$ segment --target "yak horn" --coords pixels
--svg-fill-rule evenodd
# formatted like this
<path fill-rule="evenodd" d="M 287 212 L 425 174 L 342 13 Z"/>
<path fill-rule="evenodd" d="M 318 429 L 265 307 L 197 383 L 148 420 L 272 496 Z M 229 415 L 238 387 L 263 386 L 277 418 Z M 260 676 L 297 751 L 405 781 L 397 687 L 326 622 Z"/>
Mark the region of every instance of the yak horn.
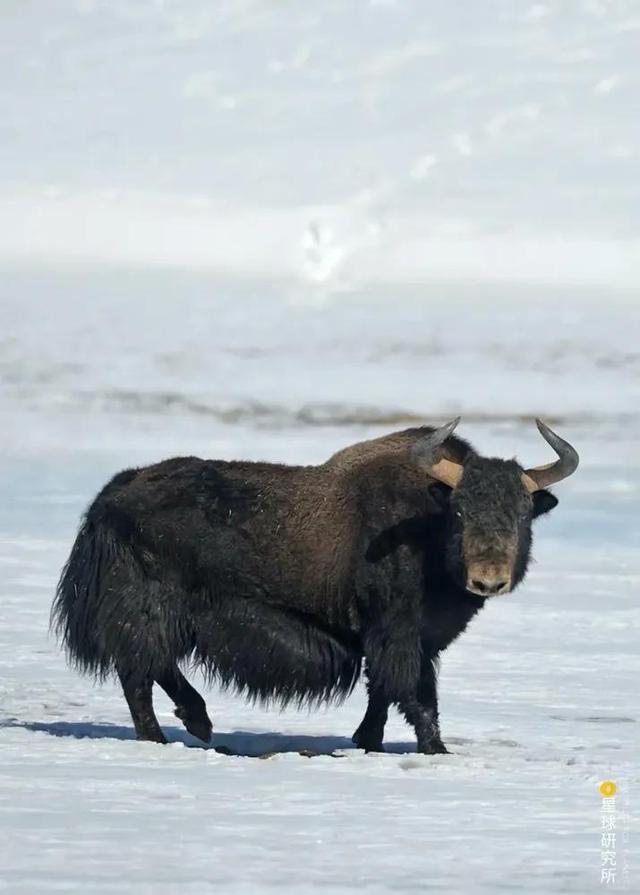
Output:
<path fill-rule="evenodd" d="M 536 419 L 536 425 L 542 436 L 558 455 L 558 459 L 552 463 L 524 470 L 521 477 L 525 488 L 531 493 L 545 488 L 556 483 L 569 476 L 575 471 L 579 463 L 579 458 L 578 454 L 571 444 L 561 438 L 539 419 Z"/>
<path fill-rule="evenodd" d="M 436 429 L 416 442 L 412 449 L 412 454 L 427 470 L 429 476 L 442 482 L 452 488 L 456 487 L 461 480 L 464 469 L 463 465 L 445 458 L 437 459 L 439 454 L 438 449 L 454 431 L 460 421 L 459 416 L 446 424 Z"/>

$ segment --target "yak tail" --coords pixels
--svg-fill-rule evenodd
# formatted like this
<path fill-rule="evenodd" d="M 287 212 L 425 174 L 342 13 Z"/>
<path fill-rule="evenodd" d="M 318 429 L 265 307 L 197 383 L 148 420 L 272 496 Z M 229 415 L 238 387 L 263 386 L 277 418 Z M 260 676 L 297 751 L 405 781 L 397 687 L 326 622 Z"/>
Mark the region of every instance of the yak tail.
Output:
<path fill-rule="evenodd" d="M 104 593 L 102 586 L 105 572 L 126 549 L 116 538 L 115 534 L 97 520 L 92 520 L 89 512 L 83 522 L 59 581 L 51 611 L 51 628 L 62 642 L 70 663 L 80 671 L 102 678 L 106 677 L 113 668 L 113 658 L 102 641 L 98 620 Z"/>

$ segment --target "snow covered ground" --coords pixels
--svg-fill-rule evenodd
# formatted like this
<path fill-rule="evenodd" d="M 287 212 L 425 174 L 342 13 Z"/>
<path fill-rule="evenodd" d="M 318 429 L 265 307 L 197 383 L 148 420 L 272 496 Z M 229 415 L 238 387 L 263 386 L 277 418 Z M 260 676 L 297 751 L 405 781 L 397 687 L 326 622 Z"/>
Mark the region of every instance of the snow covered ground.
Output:
<path fill-rule="evenodd" d="M 436 300 L 351 297 L 322 309 L 279 302 L 263 283 L 259 300 L 222 282 L 138 273 L 6 273 L 4 306 L 13 336 L 2 343 L 4 441 L 0 514 L 0 866 L 6 891 L 268 892 L 278 890 L 486 892 L 594 892 L 600 889 L 600 779 L 612 778 L 627 788 L 618 798 L 620 818 L 637 799 L 640 550 L 637 351 L 623 335 L 638 325 L 636 306 L 569 306 L 552 326 L 547 302 L 516 311 L 509 302 L 440 308 Z M 274 758 L 227 757 L 197 744 L 178 726 L 163 695 L 156 700 L 171 746 L 137 744 L 123 698 L 113 685 L 97 689 L 68 669 L 46 630 L 51 596 L 84 506 L 113 470 L 178 453 L 316 462 L 343 444 L 420 419 L 463 413 L 462 432 L 487 452 L 540 463 L 549 456 L 530 419 L 543 412 L 581 451 L 582 465 L 575 477 L 558 487 L 560 506 L 538 525 L 534 567 L 520 592 L 491 603 L 443 659 L 441 678 L 442 726 L 452 756 L 416 757 L 410 730 L 394 715 L 387 729 L 388 756 L 363 756 L 348 741 L 365 707 L 361 689 L 344 706 L 315 713 L 267 712 L 214 690 L 207 697 L 219 744 L 252 756 L 274 749 Z M 638 861 L 633 839 L 618 848 L 618 860 Z M 306 748 L 341 756 L 306 758 L 296 754 Z"/>
<path fill-rule="evenodd" d="M 356 282 L 403 281 L 428 278 L 528 280 L 628 287 L 639 284 L 640 118 L 637 114 L 639 9 L 636 0 L 485 0 L 446 4 L 422 0 L 328 0 L 319 4 L 246 0 L 4 0 L 0 36 L 0 258 L 157 264 L 294 277 L 325 295 Z"/>
<path fill-rule="evenodd" d="M 639 197 L 637 3 L 621 1 L 442 4 L 385 0 L 299 4 L 249 0 L 19 1 L 3 4 L 0 37 L 0 892 L 283 892 L 588 893 L 601 891 L 601 779 L 616 780 L 618 889 L 638 890 L 638 729 L 640 534 Z M 561 504 L 536 526 L 535 564 L 519 592 L 491 603 L 443 657 L 440 686 L 443 735 L 451 756 L 416 756 L 410 729 L 394 714 L 386 730 L 387 755 L 364 756 L 349 741 L 365 707 L 362 689 L 343 705 L 318 712 L 269 712 L 212 689 L 206 695 L 215 730 L 213 748 L 204 748 L 183 731 L 164 696 L 157 694 L 157 711 L 171 745 L 137 744 L 123 698 L 113 684 L 96 688 L 69 670 L 47 630 L 52 593 L 84 507 L 114 470 L 176 454 L 318 463 L 343 444 L 421 421 L 441 421 L 462 413 L 461 431 L 483 452 L 539 463 L 550 455 L 531 421 L 540 414 L 577 446 L 583 462 L 575 476 L 556 488 Z"/>

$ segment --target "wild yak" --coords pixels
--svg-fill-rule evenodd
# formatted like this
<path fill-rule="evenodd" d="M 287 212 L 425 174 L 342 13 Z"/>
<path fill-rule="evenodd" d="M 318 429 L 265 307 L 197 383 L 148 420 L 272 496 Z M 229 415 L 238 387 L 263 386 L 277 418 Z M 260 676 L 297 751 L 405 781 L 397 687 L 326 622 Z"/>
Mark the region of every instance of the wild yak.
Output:
<path fill-rule="evenodd" d="M 439 729 L 436 684 L 437 656 L 460 634 L 490 596 L 510 592 L 523 580 L 530 556 L 532 519 L 552 509 L 558 500 L 545 488 L 574 473 L 579 461 L 575 449 L 538 419 L 538 429 L 559 458 L 546 466 L 524 469 L 514 460 L 483 458 L 465 441 L 452 435 L 459 418 L 439 428 L 413 428 L 354 444 L 315 467 L 178 458 L 119 473 L 102 490 L 87 511 L 57 589 L 51 616 L 73 664 L 101 679 L 114 671 L 120 679 L 139 740 L 166 742 L 152 707 L 152 685 L 156 681 L 176 704 L 176 715 L 193 735 L 209 742 L 212 729 L 203 698 L 187 681 L 178 666 L 190 661 L 201 666 L 210 678 L 264 702 L 319 703 L 350 694 L 365 662 L 369 700 L 366 713 L 352 741 L 368 751 L 381 751 L 388 707 L 395 703 L 416 731 L 419 752 L 446 753 Z"/>

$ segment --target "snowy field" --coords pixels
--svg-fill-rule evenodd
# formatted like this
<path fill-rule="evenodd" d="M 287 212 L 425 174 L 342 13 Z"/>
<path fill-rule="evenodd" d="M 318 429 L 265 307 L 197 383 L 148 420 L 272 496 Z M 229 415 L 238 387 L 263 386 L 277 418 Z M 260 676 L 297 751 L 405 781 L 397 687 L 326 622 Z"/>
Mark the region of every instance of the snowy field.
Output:
<path fill-rule="evenodd" d="M 637 40 L 640 24 L 636 2 L 436 3 L 381 0 L 305 4 L 262 2 L 8 0 L 0 24 L 0 892 L 283 893 L 584 893 L 640 888 L 638 837 L 640 498 L 640 256 Z M 163 693 L 155 704 L 170 746 L 137 743 L 122 694 L 112 683 L 98 688 L 71 671 L 47 631 L 50 602 L 84 507 L 116 470 L 178 454 L 315 463 L 350 442 L 421 422 L 441 422 L 459 413 L 462 433 L 482 452 L 539 464 L 551 458 L 532 421 L 540 414 L 580 450 L 581 468 L 555 491 L 561 503 L 535 530 L 534 565 L 517 593 L 492 601 L 443 657 L 440 680 L 441 726 L 450 756 L 417 756 L 410 728 L 394 713 L 386 730 L 386 755 L 365 756 L 349 743 L 366 705 L 360 687 L 345 704 L 312 713 L 267 711 L 214 689 L 205 692 L 215 736 L 208 749 L 184 732 Z M 601 883 L 601 779 L 617 781 L 616 885 Z"/>
<path fill-rule="evenodd" d="M 3 288 L 13 336 L 2 344 L 4 447 L 0 512 L 0 813 L 3 886 L 9 891 L 269 892 L 279 890 L 486 892 L 592 892 L 600 888 L 600 779 L 624 781 L 629 808 L 637 793 L 640 564 L 638 354 L 623 332 L 639 327 L 636 306 L 568 307 L 550 329 L 547 304 L 517 311 L 496 292 L 490 316 L 482 307 L 457 309 L 453 297 L 443 313 L 436 299 L 352 296 L 322 309 L 279 303 L 263 283 L 259 304 L 250 291 L 230 297 L 226 283 L 165 275 L 5 273 Z M 175 453 L 319 462 L 341 445 L 421 419 L 439 419 L 461 411 L 461 431 L 485 451 L 537 464 L 549 456 L 530 418 L 542 411 L 582 452 L 580 472 L 556 489 L 561 503 L 548 519 L 539 520 L 531 574 L 518 593 L 492 602 L 444 656 L 441 675 L 442 730 L 452 756 L 416 756 L 411 732 L 395 714 L 387 729 L 388 756 L 364 756 L 348 741 L 365 707 L 361 689 L 343 706 L 319 712 L 266 712 L 213 690 L 207 697 L 217 744 L 251 755 L 278 750 L 272 759 L 226 756 L 202 747 L 179 727 L 163 694 L 156 699 L 160 720 L 172 743 L 167 747 L 137 743 L 123 698 L 114 685 L 97 689 L 68 669 L 46 630 L 52 592 L 84 506 L 113 471 Z M 340 757 L 301 757 L 300 749 L 332 753 Z M 633 838 L 623 852 L 631 863 Z"/>

